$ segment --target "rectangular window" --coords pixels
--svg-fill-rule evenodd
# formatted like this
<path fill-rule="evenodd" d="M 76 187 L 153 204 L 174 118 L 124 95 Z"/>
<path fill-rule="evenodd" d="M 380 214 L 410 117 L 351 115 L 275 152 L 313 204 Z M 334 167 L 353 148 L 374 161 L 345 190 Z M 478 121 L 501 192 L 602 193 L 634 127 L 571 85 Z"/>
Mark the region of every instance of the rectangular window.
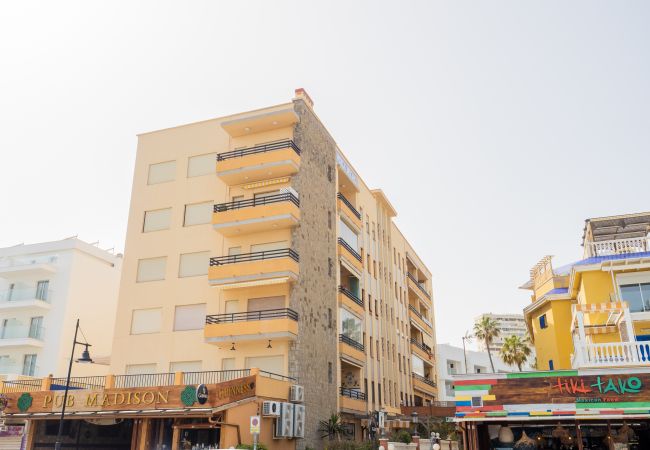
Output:
<path fill-rule="evenodd" d="M 285 375 L 284 362 L 284 355 L 278 355 L 276 356 L 266 356 L 250 357 L 246 357 L 245 362 L 245 368 L 248 369 L 255 367 L 265 371 L 271 372 L 276 374 Z"/>
<path fill-rule="evenodd" d="M 211 174 L 216 172 L 216 153 L 210 153 L 206 154 L 189 157 L 188 159 L 187 178 Z"/>
<path fill-rule="evenodd" d="M 25 354 L 23 360 L 23 367 L 22 374 L 28 376 L 35 376 L 37 355 L 35 354 Z"/>
<path fill-rule="evenodd" d="M 221 366 L 222 370 L 235 370 L 236 368 L 235 359 L 234 357 L 232 358 L 224 358 L 223 357 Z"/>
<path fill-rule="evenodd" d="M 262 311 L 272 309 L 280 309 L 285 307 L 285 296 L 275 296 L 271 297 L 252 298 L 248 299 L 247 307 L 247 311 L 251 312 L 256 311 Z"/>
<path fill-rule="evenodd" d="M 131 334 L 147 334 L 160 332 L 162 319 L 162 308 L 151 308 L 149 309 L 141 309 L 133 310 L 132 315 Z"/>
<path fill-rule="evenodd" d="M 233 314 L 239 312 L 239 301 L 237 300 L 230 300 L 225 302 L 225 313 L 228 314 Z"/>
<path fill-rule="evenodd" d="M 185 205 L 184 221 L 183 226 L 191 226 L 211 223 L 213 208 L 213 202 L 210 201 Z"/>
<path fill-rule="evenodd" d="M 35 317 L 30 318 L 29 338 L 42 339 L 43 326 L 43 316 L 39 316 Z"/>
<path fill-rule="evenodd" d="M 199 252 L 183 254 L 180 255 L 179 266 L 179 277 L 187 277 L 207 275 L 209 266 L 209 251 L 202 252 Z"/>
<path fill-rule="evenodd" d="M 553 360 L 549 360 L 548 365 L 549 363 L 549 370 L 554 370 L 554 364 Z"/>
<path fill-rule="evenodd" d="M 360 319 L 356 316 L 345 309 L 340 308 L 341 324 L 341 334 L 359 343 L 362 343 L 362 323 Z"/>
<path fill-rule="evenodd" d="M 544 314 L 539 317 L 539 322 L 541 330 L 542 329 L 544 329 L 548 327 L 547 321 L 546 314 Z"/>
<path fill-rule="evenodd" d="M 359 251 L 358 234 L 350 228 L 343 220 L 339 219 L 339 229 L 340 237 L 347 243 L 356 251 Z"/>
<path fill-rule="evenodd" d="M 206 317 L 206 303 L 201 304 L 185 305 L 175 306 L 174 331 L 199 330 L 204 328 Z"/>
<path fill-rule="evenodd" d="M 279 241 L 277 242 L 263 243 L 259 244 L 255 244 L 251 245 L 250 253 L 265 251 L 277 250 L 281 249 L 285 249 L 289 247 L 288 241 Z"/>
<path fill-rule="evenodd" d="M 170 362 L 170 372 L 200 372 L 202 369 L 202 361 L 180 361 L 176 362 Z"/>
<path fill-rule="evenodd" d="M 143 228 L 143 232 L 150 232 L 168 229 L 170 228 L 171 220 L 171 216 L 172 208 L 166 208 L 164 209 L 155 210 L 149 211 L 145 211 L 144 221 Z"/>
<path fill-rule="evenodd" d="M 136 282 L 144 282 L 161 280 L 165 280 L 166 261 L 166 257 L 158 257 L 156 258 L 152 258 L 142 259 L 138 261 L 137 278 Z"/>
<path fill-rule="evenodd" d="M 173 181 L 175 180 L 176 166 L 176 161 L 161 162 L 163 163 L 152 164 L 149 166 L 148 179 L 147 185 L 150 185 Z"/>
<path fill-rule="evenodd" d="M 411 354 L 412 372 L 424 377 L 425 376 L 424 367 L 424 363 L 422 359 L 417 356 L 413 354 L 412 356 Z"/>
<path fill-rule="evenodd" d="M 650 311 L 650 283 L 636 283 L 634 284 L 620 285 L 620 291 L 622 299 L 628 302 L 631 312 L 637 312 Z"/>
<path fill-rule="evenodd" d="M 36 293 L 36 299 L 47 301 L 48 297 L 49 287 L 49 280 L 41 280 L 37 282 Z"/>
<path fill-rule="evenodd" d="M 147 364 L 133 364 L 127 365 L 125 371 L 127 375 L 132 375 L 151 374 L 156 373 L 157 365 L 154 363 Z"/>

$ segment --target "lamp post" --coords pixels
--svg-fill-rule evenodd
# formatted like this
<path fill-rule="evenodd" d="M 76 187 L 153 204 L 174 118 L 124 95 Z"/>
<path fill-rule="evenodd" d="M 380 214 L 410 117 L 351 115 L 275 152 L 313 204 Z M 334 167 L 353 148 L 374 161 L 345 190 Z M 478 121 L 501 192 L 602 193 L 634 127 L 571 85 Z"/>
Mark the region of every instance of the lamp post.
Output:
<path fill-rule="evenodd" d="M 414 426 L 414 430 L 413 435 L 414 437 L 418 437 L 417 427 L 418 423 L 418 413 L 414 410 L 411 414 L 412 421 Z"/>
<path fill-rule="evenodd" d="M 55 450 L 61 450 L 62 446 L 61 439 L 62 439 L 64 419 L 70 382 L 71 372 L 75 349 L 77 344 L 85 346 L 85 348 L 82 353 L 81 357 L 77 359 L 77 362 L 82 363 L 92 363 L 88 349 L 91 345 L 86 342 L 79 342 L 77 339 L 79 328 L 79 319 L 77 319 L 73 342 L 67 375 L 64 395 L 57 436 L 55 446 Z"/>
<path fill-rule="evenodd" d="M 468 372 L 467 363 L 466 344 L 466 340 L 467 342 L 471 341 L 472 337 L 469 333 L 470 332 L 466 332 L 465 336 L 462 337 L 463 347 L 464 358 L 465 368 L 465 374 L 469 373 Z"/>

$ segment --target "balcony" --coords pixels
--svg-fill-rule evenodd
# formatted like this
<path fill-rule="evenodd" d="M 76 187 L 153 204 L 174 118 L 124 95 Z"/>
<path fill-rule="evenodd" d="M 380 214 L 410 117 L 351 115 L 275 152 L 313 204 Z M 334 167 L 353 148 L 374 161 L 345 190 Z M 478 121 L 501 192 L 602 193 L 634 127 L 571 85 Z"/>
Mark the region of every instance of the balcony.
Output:
<path fill-rule="evenodd" d="M 216 343 L 276 339 L 285 340 L 295 340 L 298 332 L 298 315 L 294 310 L 287 308 L 273 309 L 226 314 L 212 315 L 207 316 L 204 332 L 205 341 L 209 343 Z"/>
<path fill-rule="evenodd" d="M 217 154 L 217 176 L 229 185 L 234 185 L 258 181 L 265 179 L 278 178 L 292 175 L 298 172 L 300 164 L 300 150 L 292 140 L 276 142 Z"/>
<path fill-rule="evenodd" d="M 650 366 L 650 342 L 638 341 L 632 342 L 624 342 L 604 343 L 594 344 L 590 343 L 584 344 L 576 344 L 574 353 L 572 359 L 572 368 L 600 368 L 629 367 Z"/>
<path fill-rule="evenodd" d="M 30 258 L 6 258 L 0 260 L 0 277 L 6 278 L 23 277 L 34 277 L 47 276 L 57 271 L 56 268 L 57 257 L 49 255 Z"/>
<path fill-rule="evenodd" d="M 409 272 L 407 272 L 408 285 L 421 299 L 424 295 L 424 299 L 431 301 L 431 295 L 427 291 L 423 285 L 416 278 L 416 277 Z"/>
<path fill-rule="evenodd" d="M 349 410 L 359 412 L 367 412 L 367 402 L 366 404 L 367 397 L 365 393 L 355 389 L 340 387 L 340 408 L 344 410 Z"/>
<path fill-rule="evenodd" d="M 40 309 L 49 310 L 51 306 L 49 300 L 53 292 L 49 290 L 40 290 L 36 288 L 26 288 L 24 289 L 13 289 L 2 291 L 0 291 L 0 310 L 13 310 L 37 308 Z"/>
<path fill-rule="evenodd" d="M 361 215 L 347 198 L 343 194 L 339 193 L 337 195 L 337 203 L 338 209 L 340 213 L 345 215 L 348 220 L 360 230 L 362 226 L 362 222 Z"/>
<path fill-rule="evenodd" d="M 639 237 L 635 238 L 621 239 L 596 242 L 585 242 L 585 257 L 593 257 L 617 255 L 628 254 L 641 253 L 650 251 L 650 245 L 648 237 Z"/>
<path fill-rule="evenodd" d="M 285 192 L 278 194 L 245 200 L 223 203 L 214 205 L 214 210 L 212 222 L 214 229 L 218 231 L 225 236 L 243 235 L 273 229 L 282 229 L 296 226 L 300 218 L 299 199 L 292 192 Z"/>
<path fill-rule="evenodd" d="M 351 310 L 355 312 L 360 315 L 363 315 L 364 311 L 364 301 L 352 292 L 343 286 L 339 286 L 339 304 L 345 305 Z"/>
<path fill-rule="evenodd" d="M 362 259 L 361 255 L 348 244 L 343 238 L 339 237 L 338 239 L 339 255 L 343 257 L 355 268 L 360 272 L 364 271 L 363 270 Z"/>
<path fill-rule="evenodd" d="M 419 357 L 425 360 L 429 359 L 430 361 L 433 357 L 433 353 L 431 348 L 425 344 L 420 342 L 415 338 L 411 338 L 410 340 L 412 352 L 416 353 Z"/>
<path fill-rule="evenodd" d="M 352 362 L 359 364 L 363 364 L 365 361 L 365 348 L 363 344 L 356 341 L 348 336 L 343 334 L 339 334 L 339 349 L 341 356 L 351 358 Z"/>
<path fill-rule="evenodd" d="M 431 331 L 432 330 L 432 326 L 431 322 L 427 319 L 413 306 L 409 304 L 409 315 L 412 321 L 413 321 L 423 329 Z"/>
<path fill-rule="evenodd" d="M 430 395 L 435 395 L 437 391 L 436 387 L 436 383 L 428 378 L 425 377 L 413 372 L 412 375 L 413 388 Z"/>
<path fill-rule="evenodd" d="M 25 346 L 41 348 L 44 344 L 44 331 L 43 327 L 19 325 L 8 325 L 4 327 L 0 327 L 0 348 L 17 347 Z"/>
<path fill-rule="evenodd" d="M 256 283 L 261 284 L 272 282 L 288 282 L 297 280 L 299 272 L 299 256 L 293 249 L 278 249 L 272 250 L 211 258 L 208 276 L 211 285 L 227 288 L 234 288 L 239 287 L 243 284 L 250 286 Z"/>

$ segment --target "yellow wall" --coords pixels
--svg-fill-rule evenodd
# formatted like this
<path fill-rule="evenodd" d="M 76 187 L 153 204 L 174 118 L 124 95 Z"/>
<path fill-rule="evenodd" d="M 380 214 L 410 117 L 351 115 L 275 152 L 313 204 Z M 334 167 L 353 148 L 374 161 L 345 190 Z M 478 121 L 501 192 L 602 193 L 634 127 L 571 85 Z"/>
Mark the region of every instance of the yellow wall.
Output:
<path fill-rule="evenodd" d="M 570 356 L 573 352 L 573 345 L 572 338 L 569 332 L 571 319 L 571 300 L 556 300 L 548 302 L 542 307 L 530 314 L 530 318 L 533 331 L 538 370 L 549 370 L 549 360 L 553 360 L 554 365 L 554 369 L 567 369 L 571 367 L 571 360 Z M 539 317 L 546 313 L 547 328 L 541 330 L 540 326 Z"/>

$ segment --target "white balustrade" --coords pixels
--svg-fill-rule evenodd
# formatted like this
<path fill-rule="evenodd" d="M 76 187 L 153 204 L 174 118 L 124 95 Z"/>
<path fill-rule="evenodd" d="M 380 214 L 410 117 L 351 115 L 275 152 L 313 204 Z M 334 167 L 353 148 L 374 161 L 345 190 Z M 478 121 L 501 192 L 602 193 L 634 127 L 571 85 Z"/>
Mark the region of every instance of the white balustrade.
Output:
<path fill-rule="evenodd" d="M 624 342 L 593 344 L 586 344 L 576 343 L 575 349 L 576 353 L 573 355 L 572 362 L 574 368 L 583 367 L 612 367 L 650 365 L 650 342 L 641 342 Z"/>
<path fill-rule="evenodd" d="M 622 239 L 587 243 L 586 253 L 588 257 L 635 253 L 644 252 L 648 251 L 649 247 L 648 237 L 638 237 L 634 238 Z"/>

